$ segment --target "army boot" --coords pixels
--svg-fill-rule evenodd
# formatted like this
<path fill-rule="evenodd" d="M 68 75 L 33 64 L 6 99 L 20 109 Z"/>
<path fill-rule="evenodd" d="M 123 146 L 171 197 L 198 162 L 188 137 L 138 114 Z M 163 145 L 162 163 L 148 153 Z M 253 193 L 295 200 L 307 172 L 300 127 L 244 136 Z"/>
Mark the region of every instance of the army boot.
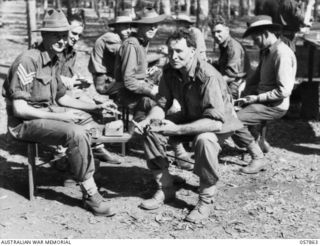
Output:
<path fill-rule="evenodd" d="M 173 148 L 175 155 L 176 159 L 175 161 L 178 167 L 181 169 L 185 170 L 192 171 L 194 167 L 194 162 L 187 151 L 185 149 L 182 143 L 175 143 L 177 144 L 173 144 Z"/>
<path fill-rule="evenodd" d="M 104 199 L 99 193 L 97 189 L 96 185 L 92 177 L 89 179 L 81 183 L 80 186 L 83 193 L 83 200 L 84 208 L 92 212 L 94 215 L 99 216 L 107 216 L 107 217 L 115 215 L 115 211 L 110 207 Z"/>
<path fill-rule="evenodd" d="M 247 147 L 247 148 L 250 155 L 251 155 L 252 159 L 250 163 L 245 167 L 240 169 L 241 172 L 249 174 L 254 174 L 266 169 L 265 168 L 266 166 L 264 160 L 264 155 L 261 149 L 258 144 L 254 141 Z"/>
<path fill-rule="evenodd" d="M 161 170 L 153 171 L 153 174 L 155 178 L 158 188 L 152 198 L 143 201 L 140 205 L 141 208 L 148 210 L 153 210 L 158 208 L 162 206 L 165 202 L 169 202 L 175 198 L 175 190 L 173 184 L 173 178 L 169 173 L 168 169 L 164 169 L 166 170 Z"/>
<path fill-rule="evenodd" d="M 196 223 L 198 223 L 208 218 L 211 212 L 211 208 L 213 201 L 213 197 L 216 191 L 216 185 L 209 186 L 201 185 L 200 186 L 200 190 L 199 199 L 196 205 L 192 211 L 186 216 L 185 220 L 189 222 Z"/>

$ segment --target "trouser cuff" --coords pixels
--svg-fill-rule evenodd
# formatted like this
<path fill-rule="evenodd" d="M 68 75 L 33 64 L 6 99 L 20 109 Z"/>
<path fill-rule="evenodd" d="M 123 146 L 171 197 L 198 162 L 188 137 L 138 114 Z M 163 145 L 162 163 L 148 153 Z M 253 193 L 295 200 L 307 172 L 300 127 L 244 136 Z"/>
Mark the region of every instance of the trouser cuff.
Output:
<path fill-rule="evenodd" d="M 172 144 L 172 146 L 174 150 L 175 154 L 177 157 L 181 156 L 185 156 L 187 153 L 182 143 L 176 143 Z"/>
<path fill-rule="evenodd" d="M 97 193 L 97 187 L 95 182 L 93 178 L 93 177 L 90 178 L 82 182 L 81 181 L 81 185 L 85 192 L 90 196 L 95 195 L 93 194 Z"/>

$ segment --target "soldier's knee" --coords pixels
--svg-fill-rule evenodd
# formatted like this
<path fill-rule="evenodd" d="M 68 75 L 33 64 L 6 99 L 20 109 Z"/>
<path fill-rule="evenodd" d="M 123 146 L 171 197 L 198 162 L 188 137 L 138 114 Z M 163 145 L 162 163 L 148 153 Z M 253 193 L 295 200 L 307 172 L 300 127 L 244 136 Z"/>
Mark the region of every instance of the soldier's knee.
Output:
<path fill-rule="evenodd" d="M 74 140 L 78 140 L 87 139 L 88 137 L 88 133 L 83 126 L 73 125 L 72 127 L 68 129 L 68 136 Z"/>
<path fill-rule="evenodd" d="M 216 135 L 213 133 L 203 133 L 198 135 L 197 135 L 195 139 L 194 144 L 196 148 L 202 146 L 204 146 L 210 144 L 216 144 L 218 143 L 218 139 Z"/>

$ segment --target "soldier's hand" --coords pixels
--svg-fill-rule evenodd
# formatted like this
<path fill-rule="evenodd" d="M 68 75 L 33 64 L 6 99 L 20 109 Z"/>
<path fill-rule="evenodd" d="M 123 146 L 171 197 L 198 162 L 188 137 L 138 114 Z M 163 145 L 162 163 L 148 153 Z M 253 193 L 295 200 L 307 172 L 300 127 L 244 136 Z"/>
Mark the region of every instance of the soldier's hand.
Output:
<path fill-rule="evenodd" d="M 135 127 L 134 131 L 135 133 L 140 135 L 143 134 L 143 130 L 146 126 L 150 124 L 150 120 L 146 118 L 146 119 L 143 120 L 138 123 L 137 123 L 133 121 L 131 122 L 134 122 Z"/>
<path fill-rule="evenodd" d="M 158 52 L 166 56 L 168 55 L 168 47 L 165 45 L 161 45 L 158 50 Z"/>
<path fill-rule="evenodd" d="M 252 104 L 258 102 L 258 96 L 256 95 L 249 95 L 245 97 L 246 101 L 244 102 L 247 104 Z"/>
<path fill-rule="evenodd" d="M 151 91 L 151 95 L 154 97 L 158 94 L 159 88 L 158 86 L 154 85 L 153 86 L 153 87 Z"/>
<path fill-rule="evenodd" d="M 248 96 L 241 98 L 235 100 L 234 102 L 237 102 L 240 107 L 243 105 L 248 104 L 250 104 L 258 102 L 258 96 L 256 95 L 248 95 Z"/>
<path fill-rule="evenodd" d="M 76 81 L 76 76 L 72 77 L 73 78 L 62 76 L 61 74 L 60 78 L 61 77 L 62 82 L 68 90 L 72 89 L 77 82 Z"/>
<path fill-rule="evenodd" d="M 60 115 L 60 119 L 63 121 L 67 122 L 76 123 L 80 122 L 80 121 L 85 119 L 85 117 L 81 112 L 73 111 L 69 111 L 67 112 L 61 113 Z"/>
<path fill-rule="evenodd" d="M 154 132 L 156 132 L 161 133 L 161 134 L 170 136 L 173 135 L 179 135 L 180 133 L 180 126 L 169 120 L 162 120 L 161 125 L 159 126 L 152 126 L 150 130 Z"/>

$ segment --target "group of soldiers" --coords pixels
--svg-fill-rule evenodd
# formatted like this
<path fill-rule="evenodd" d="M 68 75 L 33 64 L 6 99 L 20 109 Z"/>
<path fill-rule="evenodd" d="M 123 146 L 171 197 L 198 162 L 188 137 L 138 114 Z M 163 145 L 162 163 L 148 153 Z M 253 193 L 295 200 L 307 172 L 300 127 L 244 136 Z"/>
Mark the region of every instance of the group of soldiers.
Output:
<path fill-rule="evenodd" d="M 84 92 L 76 95 L 70 92 L 80 79 L 75 70 L 76 53 L 74 48 L 84 29 L 84 21 L 76 14 L 67 19 L 61 10 L 48 10 L 44 18 L 43 26 L 36 31 L 41 32 L 42 43 L 18 56 L 11 66 L 4 84 L 3 93 L 6 98 L 8 117 L 8 132 L 18 140 L 39 142 L 48 145 L 61 145 L 67 148 L 66 153 L 70 169 L 74 178 L 80 185 L 83 195 L 84 206 L 98 216 L 113 216 L 115 212 L 99 193 L 93 175 L 95 171 L 95 158 L 111 163 L 120 164 L 122 159 L 107 151 L 103 144 L 92 143 L 92 130 L 103 131 L 104 126 L 97 123 L 92 117 L 97 113 L 119 106 L 131 109 L 136 128 L 134 134 L 141 135 L 146 158 L 147 166 L 152 172 L 158 187 L 154 195 L 140 204 L 141 208 L 149 210 L 156 209 L 165 203 L 174 200 L 177 188 L 169 171 L 169 163 L 166 153 L 167 146 L 171 144 L 181 168 L 193 171 L 200 178 L 198 203 L 186 217 L 186 221 L 193 222 L 201 221 L 209 216 L 217 185 L 220 178 L 218 157 L 223 142 L 230 136 L 238 147 L 247 149 L 252 158 L 249 164 L 239 171 L 249 174 L 257 173 L 267 168 L 263 151 L 250 130 L 250 126 L 257 125 L 261 122 L 281 118 L 289 109 L 289 97 L 294 86 L 297 64 L 294 51 L 281 40 L 282 26 L 273 22 L 271 16 L 259 15 L 252 17 L 243 37 L 251 36 L 254 42 L 260 48 L 260 61 L 258 67 L 251 74 L 249 61 L 245 50 L 241 43 L 232 37 L 227 24 L 223 17 L 217 16 L 211 20 L 210 25 L 215 42 L 219 45 L 220 57 L 213 63 L 207 58 L 204 38 L 200 30 L 193 26 L 193 21 L 187 15 L 178 15 L 174 20 L 179 28 L 167 37 L 166 46 L 161 47 L 156 55 L 147 53 L 150 42 L 156 35 L 159 25 L 167 16 L 158 14 L 153 8 L 145 8 L 137 14 L 138 18 L 133 20 L 129 13 L 124 11 L 108 26 L 114 30 L 106 33 L 96 40 L 91 54 L 88 67 L 93 77 L 94 87 L 99 94 L 108 95 L 112 100 L 97 104 L 92 97 Z M 193 141 L 194 162 L 181 143 Z M 161 70 L 148 65 L 162 60 Z M 241 92 L 239 88 L 245 79 L 245 89 Z M 235 101 L 241 106 L 235 110 Z"/>

